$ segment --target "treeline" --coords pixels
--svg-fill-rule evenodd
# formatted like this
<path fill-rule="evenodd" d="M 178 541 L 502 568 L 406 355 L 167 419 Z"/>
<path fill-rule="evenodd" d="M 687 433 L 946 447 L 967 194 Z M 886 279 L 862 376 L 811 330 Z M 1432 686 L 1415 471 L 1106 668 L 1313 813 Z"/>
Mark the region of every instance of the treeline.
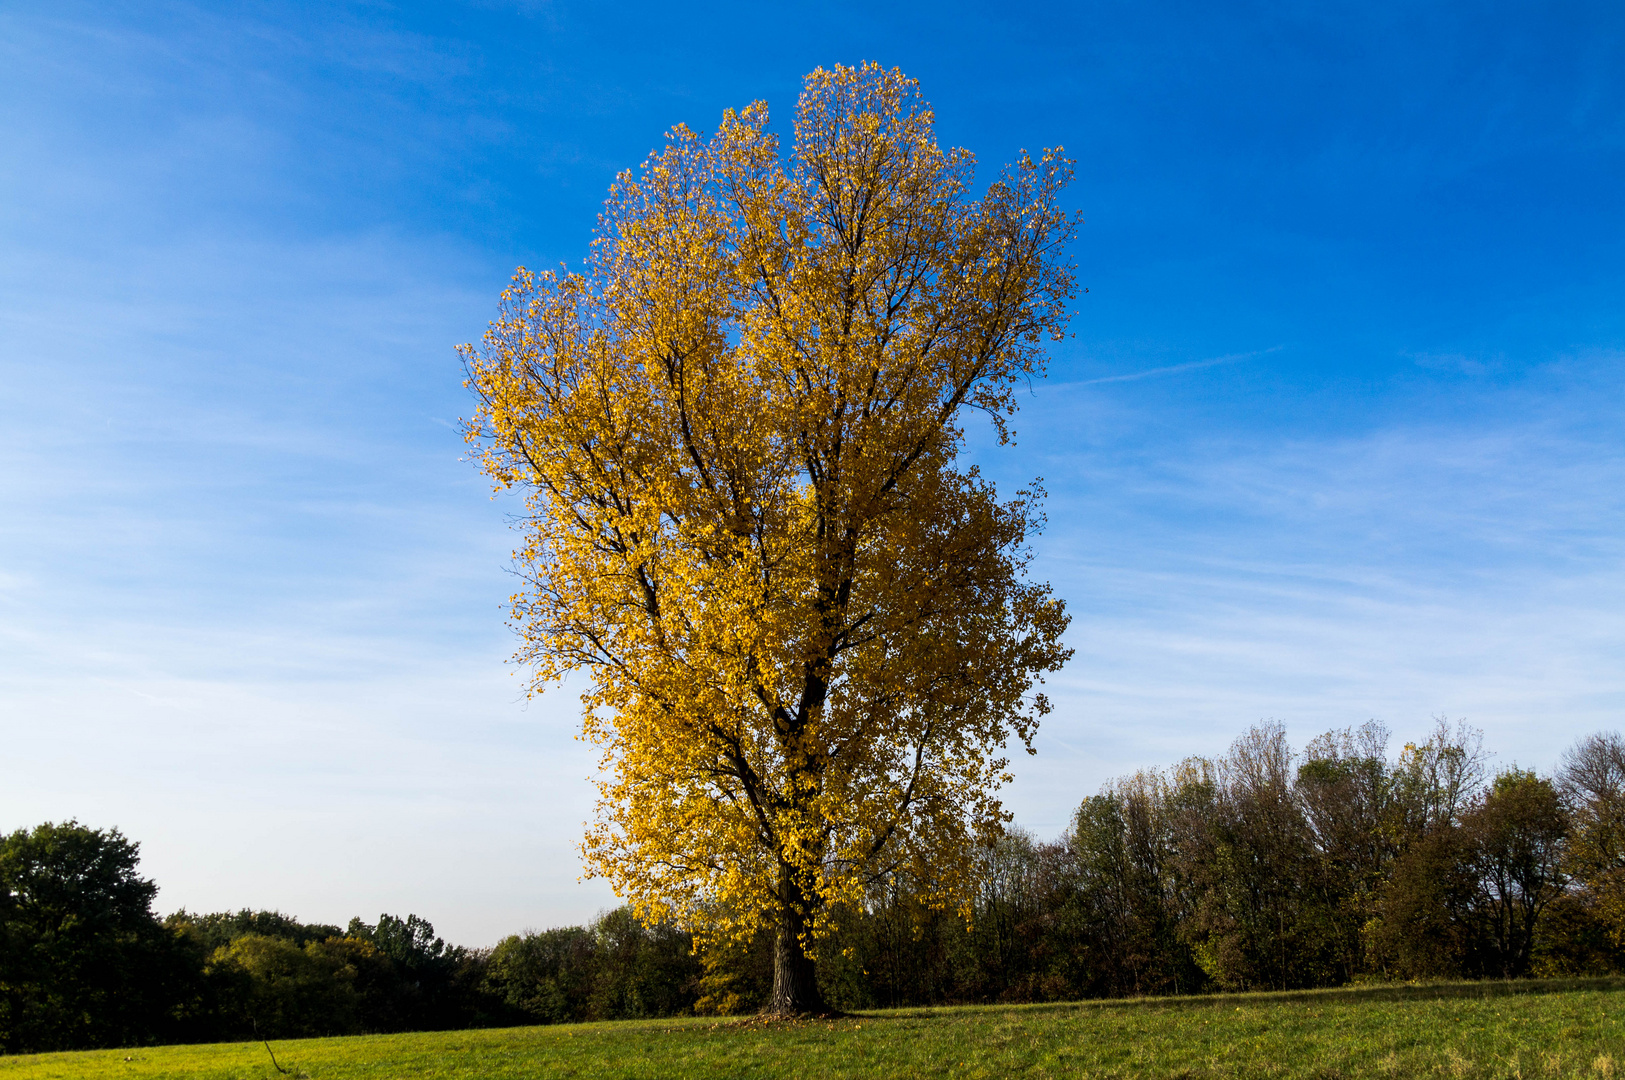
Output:
<path fill-rule="evenodd" d="M 1625 743 L 1616 735 L 1591 737 L 1572 749 L 1553 778 L 1512 767 L 1490 778 L 1478 733 L 1441 723 L 1428 740 L 1387 755 L 1387 732 L 1377 724 L 1324 735 L 1294 754 L 1280 725 L 1256 726 L 1217 760 L 1193 758 L 1166 772 L 1143 772 L 1117 781 L 1081 804 L 1065 836 L 1047 844 L 1014 832 L 986 854 L 980 895 L 970 927 L 947 915 L 911 912 L 906 881 L 849 921 L 860 979 L 834 956 L 830 968 L 847 1002 L 1012 1001 L 1331 986 L 1360 981 L 1543 976 L 1615 972 L 1625 963 Z"/>
<path fill-rule="evenodd" d="M 1043 844 L 1016 830 L 986 851 L 971 918 L 921 907 L 915 882 L 899 876 L 879 881 L 863 907 L 833 911 L 836 934 L 819 949 L 820 978 L 828 1001 L 841 1008 L 1299 988 L 1367 981 L 1607 973 L 1625 970 L 1625 740 L 1615 733 L 1583 739 L 1549 777 L 1514 768 L 1491 775 L 1478 733 L 1440 723 L 1427 740 L 1391 753 L 1379 724 L 1324 735 L 1295 753 L 1279 725 L 1259 725 L 1223 755 L 1121 779 L 1084 801 L 1061 839 Z M 136 874 L 137 846 L 118 833 L 69 823 L 19 831 L 0 841 L 0 1047 L 9 1052 L 114 1045 L 410 1030 L 751 1011 L 765 1002 L 773 978 L 770 938 L 696 957 L 690 936 L 674 927 L 645 927 L 622 907 L 588 925 L 511 936 L 489 950 L 448 946 L 418 916 L 313 926 L 274 912 L 153 915 L 156 887 Z"/>
<path fill-rule="evenodd" d="M 307 923 L 270 911 L 200 914 L 181 910 L 161 920 L 151 910 L 158 887 L 137 874 L 138 846 L 116 830 L 97 830 L 70 822 L 44 825 L 0 838 L 0 1052 L 17 1053 L 80 1048 L 443 1029 L 661 1015 L 691 1011 L 701 973 L 689 937 L 669 928 L 644 928 L 623 908 L 607 913 L 588 928 L 576 927 L 511 937 L 492 950 L 449 946 L 418 916 L 351 919 L 347 926 Z"/>

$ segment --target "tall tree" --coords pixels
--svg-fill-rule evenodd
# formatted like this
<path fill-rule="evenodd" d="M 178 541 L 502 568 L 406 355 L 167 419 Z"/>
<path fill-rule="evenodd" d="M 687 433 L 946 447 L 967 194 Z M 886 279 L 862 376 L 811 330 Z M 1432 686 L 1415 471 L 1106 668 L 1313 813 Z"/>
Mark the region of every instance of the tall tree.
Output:
<path fill-rule="evenodd" d="M 1568 852 L 1570 871 L 1582 884 L 1616 947 L 1625 945 L 1625 738 L 1618 731 L 1589 735 L 1564 753 L 1556 776 L 1557 787 L 1571 818 L 1571 835 Z"/>
<path fill-rule="evenodd" d="M 679 125 L 639 172 L 617 177 L 585 275 L 518 273 L 481 348 L 464 347 L 469 382 L 481 403 L 466 432 L 495 481 L 527 492 L 524 544 L 515 554 L 526 584 L 512 606 L 535 691 L 579 666 L 594 676 L 584 700 L 584 731 L 605 749 L 599 817 L 583 849 L 646 919 L 684 918 L 711 935 L 747 935 L 766 922 L 777 932 L 774 1010 L 821 1010 L 814 957 L 832 903 L 857 904 L 876 879 L 905 868 L 937 907 L 969 904 L 974 841 L 999 832 L 1008 740 L 1029 742 L 1047 703 L 1031 684 L 1065 661 L 1063 604 L 1025 576 L 1039 488 L 1003 502 L 975 469 L 956 466 L 966 409 L 984 414 L 1007 441 L 1016 385 L 1043 373 L 1042 340 L 1061 334 L 1074 279 L 1058 254 L 1077 224 L 1056 205 L 1071 166 L 1054 152 L 1022 160 L 974 198 L 970 153 L 938 148 L 931 113 L 912 80 L 875 66 L 813 71 L 798 105 L 793 150 L 785 161 L 762 102 L 727 114 L 708 140 Z"/>
<path fill-rule="evenodd" d="M 1479 875 L 1483 892 L 1482 908 L 1495 975 L 1507 978 L 1527 976 L 1539 918 L 1551 901 L 1561 895 L 1567 882 L 1562 869 L 1569 822 L 1554 784 L 1532 772 L 1513 768 L 1497 776 L 1490 788 L 1465 817 L 1464 826 L 1472 843 L 1473 866 Z"/>
<path fill-rule="evenodd" d="M 1325 920 L 1326 961 L 1336 981 L 1346 981 L 1365 969 L 1362 931 L 1374 917 L 1378 893 L 1392 866 L 1396 830 L 1391 826 L 1402 811 L 1394 802 L 1395 781 L 1386 756 L 1388 730 L 1373 720 L 1359 727 L 1327 732 L 1306 746 L 1304 763 L 1298 768 L 1295 791 L 1309 829 L 1313 850 L 1312 889 Z"/>
<path fill-rule="evenodd" d="M 1115 996 L 1188 991 L 1202 975 L 1184 944 L 1177 939 L 1179 894 L 1173 878 L 1178 860 L 1171 806 L 1173 788 L 1162 774 L 1144 771 L 1106 785 L 1101 794 L 1083 800 L 1065 842 L 1071 854 L 1079 900 L 1083 901 L 1093 992 Z"/>
<path fill-rule="evenodd" d="M 1206 769 L 1213 783 L 1213 803 L 1200 815 L 1186 818 L 1183 852 L 1185 873 L 1200 895 L 1188 931 L 1206 970 L 1224 987 L 1286 989 L 1315 965 L 1316 929 L 1305 915 L 1312 854 L 1309 829 L 1293 790 L 1293 754 L 1280 723 L 1260 723 L 1234 742 L 1228 754 Z"/>

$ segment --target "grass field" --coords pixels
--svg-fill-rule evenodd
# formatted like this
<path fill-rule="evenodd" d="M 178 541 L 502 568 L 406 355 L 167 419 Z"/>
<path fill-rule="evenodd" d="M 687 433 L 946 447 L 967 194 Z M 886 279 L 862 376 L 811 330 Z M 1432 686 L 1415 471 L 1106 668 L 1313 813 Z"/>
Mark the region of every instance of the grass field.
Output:
<path fill-rule="evenodd" d="M 923 1009 L 865 1013 L 841 1020 L 774 1023 L 688 1019 L 285 1041 L 271 1045 L 289 1076 L 321 1080 L 393 1078 L 598 1078 L 939 1077 L 1278 1077 L 1283 1078 L 1396 1077 L 1570 1077 L 1625 1078 L 1625 979 L 1505 984 L 1464 984 L 1030 1006 Z M 199 1080 L 280 1080 L 263 1045 L 252 1043 L 0 1057 L 0 1080 L 88 1080 L 181 1077 Z"/>

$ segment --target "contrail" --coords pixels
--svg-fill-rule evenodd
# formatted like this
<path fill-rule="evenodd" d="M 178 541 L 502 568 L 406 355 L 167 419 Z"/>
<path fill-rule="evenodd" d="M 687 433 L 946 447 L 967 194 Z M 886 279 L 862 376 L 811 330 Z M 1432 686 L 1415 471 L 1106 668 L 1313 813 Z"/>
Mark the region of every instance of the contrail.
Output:
<path fill-rule="evenodd" d="M 1126 374 L 1109 376 L 1063 384 L 1069 387 L 1078 387 L 1108 383 L 1137 380 L 1165 374 L 1170 374 L 1199 369 L 1237 361 L 1278 351 L 1286 346 L 1276 345 L 1269 348 L 1234 354 Z"/>

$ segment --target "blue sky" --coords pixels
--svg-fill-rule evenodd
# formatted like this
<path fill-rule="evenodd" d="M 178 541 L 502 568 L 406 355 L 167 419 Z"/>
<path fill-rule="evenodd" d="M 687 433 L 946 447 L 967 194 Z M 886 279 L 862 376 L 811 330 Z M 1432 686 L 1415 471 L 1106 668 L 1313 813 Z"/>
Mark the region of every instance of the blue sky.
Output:
<path fill-rule="evenodd" d="M 594 755 L 576 741 L 572 690 L 524 703 L 503 618 L 509 509 L 464 461 L 455 422 L 470 409 L 452 347 L 479 335 L 512 268 L 579 261 L 612 174 L 641 160 L 674 122 L 709 130 L 723 108 L 764 97 L 785 124 L 802 75 L 816 65 L 878 59 L 920 78 L 945 142 L 971 148 L 987 175 L 1022 149 L 1063 143 L 1079 163 L 1070 199 L 1088 220 L 1074 251 L 1086 295 L 1045 382 L 1024 399 L 1014 450 L 974 434 L 967 452 L 1005 486 L 1042 474 L 1052 495 L 1036 568 L 1071 604 L 1076 660 L 1048 687 L 1058 706 L 1007 797 L 1020 823 L 1047 837 L 1108 777 L 1222 749 L 1252 722 L 1280 719 L 1296 740 L 1375 717 L 1403 743 L 1444 713 L 1483 727 L 1499 763 L 1548 768 L 1577 736 L 1619 726 L 1625 691 L 1625 10 L 1611 4 L 1362 4 L 773 5 L 20 3 L 0 11 L 0 815 L 4 829 L 73 816 L 138 838 L 164 909 L 266 906 L 322 921 L 414 910 L 463 944 L 589 916 L 614 900 L 600 883 L 575 880 Z"/>

